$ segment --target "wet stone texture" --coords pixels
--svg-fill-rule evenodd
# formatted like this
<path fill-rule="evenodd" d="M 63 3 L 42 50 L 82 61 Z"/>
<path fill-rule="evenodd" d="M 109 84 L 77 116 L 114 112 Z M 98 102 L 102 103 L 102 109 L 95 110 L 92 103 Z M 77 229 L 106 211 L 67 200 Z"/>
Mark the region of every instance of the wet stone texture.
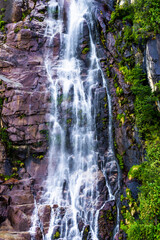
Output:
<path fill-rule="evenodd" d="M 98 222 L 99 226 L 99 240 L 103 240 L 112 239 L 113 235 L 113 231 L 116 223 L 116 211 L 117 213 L 115 201 L 110 201 L 106 203 L 105 204 L 101 210 L 100 210 L 99 214 L 99 218 Z"/>

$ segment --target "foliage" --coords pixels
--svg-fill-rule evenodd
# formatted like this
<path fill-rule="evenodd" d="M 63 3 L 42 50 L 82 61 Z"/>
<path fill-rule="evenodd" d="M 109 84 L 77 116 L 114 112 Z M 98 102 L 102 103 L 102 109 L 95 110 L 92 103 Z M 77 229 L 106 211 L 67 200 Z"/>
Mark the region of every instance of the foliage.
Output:
<path fill-rule="evenodd" d="M 150 240 L 159 239 L 160 233 L 160 188 L 159 184 L 160 180 L 160 122 L 159 123 L 160 114 L 155 103 L 159 100 L 160 94 L 160 83 L 156 84 L 156 90 L 153 94 L 149 86 L 146 75 L 139 64 L 135 65 L 135 61 L 132 49 L 132 44 L 140 46 L 144 41 L 150 37 L 154 38 L 156 34 L 160 32 L 159 23 L 160 25 L 160 14 L 159 1 L 155 0 L 152 1 L 148 0 L 135 0 L 133 4 L 129 4 L 127 0 L 121 7 L 117 3 L 115 10 L 112 14 L 109 29 L 108 31 L 117 32 L 118 26 L 117 22 L 121 21 L 123 28 L 116 37 L 116 45 L 118 56 L 121 56 L 121 62 L 118 63 L 120 71 L 123 73 L 125 81 L 130 86 L 131 90 L 135 97 L 134 104 L 135 123 L 138 128 L 139 134 L 145 145 L 146 153 L 145 160 L 141 165 L 133 166 L 130 170 L 128 176 L 130 180 L 133 178 L 137 178 L 141 185 L 137 200 L 132 198 L 131 194 L 127 188 L 126 193 L 126 197 L 122 196 L 121 203 L 122 201 L 122 207 L 121 212 L 123 216 L 123 219 L 121 223 L 121 229 L 127 233 L 127 239 L 132 240 Z M 124 54 L 127 49 L 130 56 L 125 58 Z M 122 116 L 118 114 L 117 119 L 121 120 Z M 117 94 L 118 94 L 118 87 L 116 84 Z M 117 158 L 121 159 L 119 156 Z"/>
<path fill-rule="evenodd" d="M 127 222 L 131 221 L 128 225 L 123 223 L 121 227 L 128 235 L 128 239 L 135 240 L 133 239 L 141 240 L 145 239 L 150 240 L 159 239 L 160 231 L 160 188 L 159 184 L 160 180 L 160 139 L 158 138 L 155 140 L 147 143 L 146 151 L 147 149 L 147 161 L 143 162 L 141 165 L 132 167 L 129 172 L 129 177 L 130 179 L 134 177 L 138 178 L 142 182 L 142 186 L 140 188 L 140 192 L 138 198 L 139 205 L 138 209 L 139 215 L 139 219 L 135 221 L 135 218 L 131 216 L 131 212 L 129 212 L 127 217 L 126 212 L 122 215 L 127 218 Z"/>
<path fill-rule="evenodd" d="M 119 165 L 122 171 L 124 168 L 123 156 L 119 155 L 121 154 L 116 154 L 116 156 L 119 162 Z"/>
<path fill-rule="evenodd" d="M 117 114 L 117 121 L 118 119 L 121 123 L 123 125 L 125 121 L 125 116 L 122 112 L 122 114 Z"/>
<path fill-rule="evenodd" d="M 132 214 L 135 210 L 133 207 L 133 200 L 129 199 L 129 204 L 130 208 L 122 213 L 125 220 L 126 221 L 121 224 L 121 228 L 128 234 L 128 239 L 133 240 L 144 240 L 142 239 L 151 240 L 158 239 L 160 232 L 160 198 L 159 200 L 160 192 L 160 188 L 159 184 L 160 180 L 160 131 L 159 133 L 160 125 L 159 121 L 160 115 L 157 109 L 155 103 L 158 99 L 152 92 L 146 80 L 146 77 L 141 68 L 140 65 L 135 65 L 135 68 L 129 69 L 125 66 L 120 68 L 124 76 L 126 82 L 131 85 L 131 89 L 135 97 L 134 108 L 135 106 L 135 112 L 136 124 L 139 130 L 139 134 L 145 142 L 146 152 L 146 160 L 141 165 L 132 167 L 129 173 L 129 179 L 136 178 L 142 183 L 138 197 L 138 202 L 139 206 L 137 210 L 139 217 L 138 221 Z"/>
<path fill-rule="evenodd" d="M 84 54 L 84 55 L 88 53 L 90 49 L 88 48 L 90 47 L 86 47 L 82 50 L 82 54 Z"/>
<path fill-rule="evenodd" d="M 7 148 L 8 152 L 9 153 L 12 147 L 12 143 L 9 141 L 8 134 L 6 130 L 6 128 L 1 128 L 0 131 L 0 136 L 1 142 L 5 144 Z"/>
<path fill-rule="evenodd" d="M 2 19 L 4 19 L 4 11 L 6 10 L 2 9 L 1 8 L 1 12 L 3 12 L 0 16 L 0 29 L 3 33 L 4 29 L 6 22 Z"/>
<path fill-rule="evenodd" d="M 155 102 L 155 101 L 159 99 L 153 94 L 149 86 L 145 75 L 139 64 L 136 64 L 134 68 L 130 69 L 129 69 L 125 66 L 120 68 L 124 76 L 125 80 L 128 84 L 131 84 L 131 89 L 133 93 L 135 96 L 135 101 L 134 105 L 135 109 L 136 122 L 137 128 L 138 126 L 140 136 L 144 139 L 151 139 L 156 130 L 160 127 L 159 120 L 160 114 L 157 110 Z"/>
<path fill-rule="evenodd" d="M 135 30 L 147 32 L 152 31 L 154 31 L 154 33 L 160 33 L 160 27 L 159 29 L 160 21 L 160 5 L 159 1 L 155 0 L 149 1 L 151 0 L 135 0 L 134 9 L 134 26 Z"/>
<path fill-rule="evenodd" d="M 115 20 L 122 20 L 124 26 L 126 22 L 131 25 L 127 27 L 125 25 L 124 33 L 125 37 L 129 42 L 133 38 L 135 42 L 136 42 L 142 38 L 143 39 L 147 38 L 150 36 L 150 32 L 152 35 L 159 33 L 160 33 L 160 27 L 159 29 L 160 19 L 160 13 L 159 2 L 156 0 L 151 0 L 153 1 L 147 0 L 135 0 L 134 3 L 130 4 L 129 1 L 126 0 L 124 4 L 121 6 L 118 4 L 116 4 L 115 10 L 111 15 L 110 25 L 113 25 L 115 22 Z"/>

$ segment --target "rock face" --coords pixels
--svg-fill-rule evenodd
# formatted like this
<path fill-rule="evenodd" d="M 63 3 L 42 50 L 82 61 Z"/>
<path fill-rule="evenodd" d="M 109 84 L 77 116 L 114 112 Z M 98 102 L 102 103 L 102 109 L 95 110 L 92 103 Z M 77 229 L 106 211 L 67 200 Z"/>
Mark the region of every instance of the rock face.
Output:
<path fill-rule="evenodd" d="M 37 200 L 43 192 L 43 187 L 40 187 L 47 171 L 48 127 L 49 121 L 48 115 L 50 111 L 51 102 L 46 70 L 44 64 L 45 52 L 47 45 L 44 33 L 46 27 L 45 20 L 47 5 L 47 1 L 36 0 L 7 0 L 7 2 L 0 0 L 0 9 L 5 8 L 4 19 L 7 23 L 5 26 L 6 33 L 0 33 L 0 113 L 1 117 L 0 126 L 0 174 L 4 174 L 0 181 L 0 239 L 5 240 L 30 240 L 30 235 L 28 232 L 31 226 L 31 217 L 34 207 L 34 195 L 37 194 Z M 136 198 L 138 183 L 129 182 L 126 176 L 130 168 L 134 165 L 140 163 L 143 153 L 143 149 L 139 149 L 140 141 L 136 128 L 134 125 L 133 104 L 134 98 L 130 90 L 130 86 L 126 83 L 115 62 L 116 49 L 114 36 L 112 32 L 106 32 L 113 7 L 113 1 L 95 0 L 93 13 L 97 23 L 97 28 L 94 32 L 94 40 L 96 43 L 96 49 L 103 72 L 108 82 L 112 99 L 112 108 L 113 112 L 115 145 L 117 156 L 121 156 L 121 164 L 125 167 L 122 175 L 124 185 L 131 189 Z M 101 155 L 104 155 L 104 159 L 99 158 L 99 167 L 97 187 L 101 196 L 98 200 L 97 207 L 100 211 L 99 216 L 99 240 L 112 239 L 113 231 L 116 224 L 116 201 L 110 201 L 104 204 L 109 194 L 105 186 L 105 173 L 111 185 L 113 193 L 116 193 L 118 186 L 118 169 L 117 162 L 111 163 L 109 157 L 105 152 L 108 146 L 108 105 L 106 91 L 102 86 L 102 77 L 100 71 L 97 77 L 98 83 L 92 93 L 96 95 L 97 103 L 95 106 L 97 115 L 96 118 L 97 138 Z M 146 60 L 148 76 L 153 85 L 159 81 L 160 71 L 159 73 L 160 40 L 159 35 L 156 40 L 150 40 L 147 45 Z M 82 24 L 82 30 L 83 36 L 80 40 L 77 54 L 80 60 L 83 64 L 81 69 L 83 80 L 85 80 L 87 68 L 90 64 L 88 60 L 90 45 L 88 36 L 89 32 L 85 19 Z M 49 227 L 49 220 L 51 212 L 50 206 L 41 206 L 38 213 L 40 221 L 44 227 L 43 232 L 46 233 Z M 59 51 L 60 37 L 58 32 L 54 39 L 53 53 L 51 58 L 54 64 L 59 60 Z M 89 229 L 80 218 L 79 223 L 80 229 L 83 229 L 83 239 L 90 239 L 88 235 Z M 63 33 L 67 33 L 67 9 L 70 1 L 65 1 L 64 18 L 64 26 Z M 42 239 L 42 232 L 39 228 L 35 239 Z M 13 178 L 7 180 L 7 175 L 11 174 L 14 176 L 19 176 L 17 180 Z M 116 239 L 126 239 L 122 234 L 117 234 Z M 67 112 L 65 108 L 65 103 L 62 103 L 62 113 Z M 101 167 L 105 163 L 106 171 L 102 174 Z M 130 53 L 126 51 L 125 56 L 129 56 Z M 53 206 L 55 212 L 58 206 Z M 119 31 L 121 31 L 121 27 L 119 24 Z M 61 209 L 63 215 L 65 210 Z"/>
<path fill-rule="evenodd" d="M 48 147 L 48 120 L 47 115 L 50 111 L 50 93 L 48 89 L 48 83 L 44 64 L 45 42 L 44 33 L 46 26 L 44 20 L 46 12 L 47 1 L 17 0 L 9 0 L 7 1 L 0 1 L 0 9 L 5 8 L 4 19 L 7 23 L 5 26 L 5 33 L 1 33 L 0 42 L 0 113 L 1 117 L 0 126 L 0 173 L 2 176 L 0 182 L 0 239 L 7 240 L 26 240 L 30 239 L 29 231 L 31 224 L 31 217 L 34 208 L 33 183 L 39 190 L 42 177 L 44 178 L 46 170 L 46 155 Z M 17 176 L 19 180 L 13 178 L 9 179 L 8 175 Z M 32 177 L 36 178 L 35 182 Z"/>
<path fill-rule="evenodd" d="M 160 35 L 157 35 L 156 39 L 152 40 L 151 38 L 147 43 L 146 50 L 146 60 L 147 72 L 150 85 L 152 89 L 152 91 L 156 90 L 155 84 L 159 82 L 160 80 Z"/>
<path fill-rule="evenodd" d="M 116 221 L 116 205 L 114 201 L 109 201 L 111 202 L 106 203 L 100 211 L 99 216 L 99 240 L 110 239 L 111 239 L 115 225 Z"/>
<path fill-rule="evenodd" d="M 155 84 L 160 82 L 160 35 L 157 35 L 155 40 L 151 39 L 147 42 L 146 49 L 146 65 L 148 78 L 150 86 L 153 92 L 154 91 L 158 91 L 157 87 Z M 158 100 L 157 102 L 157 107 L 160 112 L 160 103 Z"/>
<path fill-rule="evenodd" d="M 7 149 L 7 154 L 9 154 L 8 148 L 10 147 L 14 153 L 11 160 L 14 160 L 18 157 L 22 161 L 25 159 L 27 155 L 31 157 L 34 153 L 36 157 L 42 155 L 47 151 L 48 139 L 48 129 L 46 115 L 49 111 L 50 105 L 50 94 L 47 89 L 46 74 L 44 64 L 44 55 L 43 57 L 45 40 L 43 36 L 45 29 L 45 23 L 36 20 L 36 13 L 39 17 L 39 8 L 41 2 L 33 5 L 34 7 L 32 11 L 30 6 L 32 2 L 27 2 L 26 11 L 31 11 L 30 15 L 26 16 L 25 20 L 14 23 L 10 23 L 6 25 L 6 39 L 4 43 L 1 39 L 0 58 L 0 81 L 1 83 L 0 88 L 1 110 L 1 135 L 3 144 Z M 14 3 L 9 6 L 14 8 L 14 4 L 20 4 L 22 1 L 12 1 Z M 1 163 L 5 157 L 4 154 L 1 154 Z M 8 10 L 6 8 L 6 14 L 9 14 Z M 41 14 L 43 19 L 45 14 Z M 12 142 L 12 146 L 8 145 Z M 45 8 L 43 2 L 42 6 Z M 30 17 L 31 14 L 34 18 Z"/>

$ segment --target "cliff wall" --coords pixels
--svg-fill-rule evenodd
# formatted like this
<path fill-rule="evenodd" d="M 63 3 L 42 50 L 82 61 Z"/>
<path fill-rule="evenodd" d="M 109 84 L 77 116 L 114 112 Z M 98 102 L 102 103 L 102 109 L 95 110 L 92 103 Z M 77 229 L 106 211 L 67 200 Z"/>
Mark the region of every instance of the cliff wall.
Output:
<path fill-rule="evenodd" d="M 31 225 L 31 216 L 34 206 L 34 195 L 40 187 L 41 181 L 45 176 L 46 172 L 47 158 L 47 152 L 49 144 L 48 129 L 48 115 L 50 111 L 51 102 L 45 66 L 44 64 L 46 44 L 45 30 L 46 26 L 45 19 L 47 15 L 47 1 L 17 0 L 0 1 L 1 16 L 3 20 L 7 22 L 1 24 L 2 27 L 0 35 L 0 113 L 1 117 L 0 128 L 0 171 L 1 175 L 0 182 L 0 239 L 10 240 L 17 239 L 15 240 L 31 239 L 28 231 Z M 121 20 L 118 20 L 110 27 L 111 14 L 114 9 L 113 2 L 96 0 L 95 2 L 94 15 L 97 24 L 95 34 L 95 38 L 97 53 L 105 76 L 109 83 L 109 87 L 112 98 L 112 106 L 114 122 L 114 130 L 115 148 L 116 154 L 121 170 L 122 179 L 121 183 L 122 187 L 121 192 L 125 197 L 127 188 L 136 200 L 140 183 L 137 179 L 128 179 L 128 173 L 132 166 L 142 163 L 145 158 L 145 151 L 143 145 L 143 140 L 139 135 L 135 119 L 134 105 L 135 97 L 131 89 L 131 84 L 125 81 L 124 75 L 120 69 L 120 64 L 126 65 L 128 68 L 132 67 L 132 62 L 139 63 L 147 74 L 152 90 L 156 90 L 155 83 L 158 83 L 160 79 L 160 40 L 158 34 L 153 40 L 151 36 L 144 44 L 131 42 L 130 46 L 126 45 L 127 40 L 121 39 L 117 45 L 117 40 L 123 36 L 124 24 Z M 112 235 L 110 229 L 114 230 L 115 220 L 115 208 L 114 203 L 109 205 L 101 214 L 100 225 L 100 235 L 101 239 L 111 239 L 110 235 Z M 48 228 L 49 223 L 47 222 L 50 215 L 50 209 L 46 206 L 41 213 L 41 218 Z M 53 61 L 58 61 L 59 46 L 58 35 L 53 56 Z M 106 136 L 106 130 L 99 123 L 100 134 L 100 138 Z M 83 43 L 81 57 L 87 62 L 87 52 L 83 51 L 86 47 Z M 116 239 L 128 239 L 123 231 L 116 236 Z M 108 214 L 109 210 L 113 218 L 105 219 L 104 213 Z M 36 239 L 42 239 L 40 231 Z M 100 178 L 99 182 L 103 184 L 103 179 Z M 86 35 L 82 41 L 87 39 Z M 157 101 L 158 109 L 160 103 Z M 104 107 L 100 110 L 105 111 Z M 66 9 L 68 3 L 66 0 Z M 103 101 L 102 105 L 106 105 Z"/>

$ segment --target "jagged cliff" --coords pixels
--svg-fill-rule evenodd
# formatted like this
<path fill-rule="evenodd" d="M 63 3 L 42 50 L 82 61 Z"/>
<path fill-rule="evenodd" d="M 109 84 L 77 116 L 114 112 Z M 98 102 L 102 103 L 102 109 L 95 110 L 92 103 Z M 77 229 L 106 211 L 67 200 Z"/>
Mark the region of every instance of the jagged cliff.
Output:
<path fill-rule="evenodd" d="M 36 198 L 39 200 L 42 188 L 41 184 L 47 172 L 48 153 L 49 141 L 49 120 L 48 116 L 51 106 L 51 97 L 49 89 L 46 68 L 44 62 L 46 50 L 49 46 L 47 45 L 45 33 L 48 1 L 33 0 L 8 0 L 0 2 L 1 16 L 0 51 L 0 112 L 1 116 L 0 143 L 0 171 L 1 175 L 0 184 L 0 239 L 6 240 L 10 240 L 14 239 L 19 240 L 31 239 L 29 231 L 31 224 L 31 218 L 34 208 L 34 195 L 37 194 Z M 111 14 L 114 9 L 113 1 L 95 0 L 93 4 L 93 14 L 96 21 L 95 32 L 96 51 L 105 77 L 107 79 L 112 99 L 113 124 L 116 155 L 122 170 L 121 173 L 121 193 L 126 194 L 126 189 L 129 189 L 134 199 L 137 199 L 138 189 L 140 182 L 135 179 L 128 179 L 127 175 L 132 166 L 143 162 L 145 157 L 145 151 L 143 145 L 143 139 L 139 135 L 135 120 L 134 103 L 135 97 L 131 89 L 130 83 L 125 80 L 125 76 L 119 68 L 119 64 L 122 60 L 129 67 L 133 64 L 129 62 L 133 59 L 136 63 L 140 63 L 144 71 L 146 71 L 151 88 L 154 90 L 155 83 L 159 82 L 160 76 L 160 39 L 158 34 L 154 39 L 150 38 L 146 43 L 131 44 L 131 46 L 124 45 L 128 40 L 122 39 L 119 44 L 119 48 L 117 50 L 117 39 L 123 35 L 124 23 L 120 20 L 115 21 L 111 28 L 110 26 Z M 107 130 L 108 118 L 106 92 L 101 86 L 101 77 L 99 77 L 99 85 L 96 90 L 100 103 L 98 107 L 100 111 L 96 118 L 97 135 L 102 154 L 106 151 L 108 134 Z M 107 204 L 101 211 L 99 217 L 99 239 L 112 239 L 114 230 L 116 223 L 116 203 L 113 201 Z M 88 37 L 88 28 L 84 23 L 80 49 L 80 57 L 84 62 L 84 78 L 89 54 Z M 117 179 L 118 171 L 116 167 L 108 164 L 106 168 L 112 188 L 117 188 Z M 51 210 L 49 206 L 45 206 L 39 213 L 39 218 L 45 227 L 44 232 L 48 230 L 50 214 Z M 58 33 L 54 40 L 52 61 L 56 63 L 59 57 L 60 38 Z M 106 197 L 106 193 L 104 176 L 101 173 L 98 177 L 98 184 L 101 190 L 102 199 Z M 67 24 L 67 9 L 69 5 L 69 0 L 64 1 L 64 31 Z M 119 232 L 114 239 L 127 239 L 125 232 Z M 39 228 L 35 239 L 42 239 L 42 234 Z M 82 239 L 89 239 L 87 226 Z M 53 239 L 60 238 L 56 231 Z M 101 163 L 101 159 L 99 159 L 99 166 Z M 55 17 L 57 13 L 54 12 Z M 122 53 L 120 49 L 124 50 Z"/>

